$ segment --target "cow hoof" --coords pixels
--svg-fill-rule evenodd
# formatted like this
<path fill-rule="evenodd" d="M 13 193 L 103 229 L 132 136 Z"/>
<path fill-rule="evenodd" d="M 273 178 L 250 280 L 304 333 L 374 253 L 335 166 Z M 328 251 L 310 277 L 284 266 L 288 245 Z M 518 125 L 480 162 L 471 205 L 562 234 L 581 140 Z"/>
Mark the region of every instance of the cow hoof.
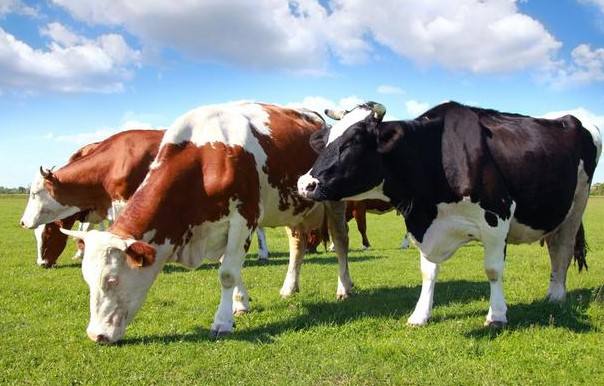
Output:
<path fill-rule="evenodd" d="M 233 311 L 233 315 L 237 317 L 241 316 L 248 313 L 250 311 L 247 309 L 238 309 Z"/>
<path fill-rule="evenodd" d="M 268 264 L 269 260 L 268 258 L 264 257 L 259 257 L 257 260 L 259 264 L 265 265 Z"/>
<path fill-rule="evenodd" d="M 211 330 L 209 336 L 210 334 L 210 338 L 215 339 L 219 339 L 227 336 L 231 334 L 233 332 L 231 331 L 225 331 L 215 330 Z"/>
<path fill-rule="evenodd" d="M 407 319 L 407 324 L 408 326 L 417 327 L 425 326 L 428 322 L 430 317 L 428 316 L 420 315 L 418 316 L 412 315 Z"/>
<path fill-rule="evenodd" d="M 365 251 L 370 249 L 372 247 L 364 245 L 361 247 L 361 250 Z"/>
<path fill-rule="evenodd" d="M 484 322 L 484 326 L 493 329 L 503 329 L 507 324 L 507 322 L 503 321 L 488 321 L 488 320 Z"/>
<path fill-rule="evenodd" d="M 284 287 L 280 290 L 280 294 L 283 299 L 285 299 L 293 295 L 298 292 L 299 292 L 299 288 L 297 286 L 291 287 L 293 288 Z"/>
<path fill-rule="evenodd" d="M 338 293 L 336 294 L 336 298 L 338 301 L 342 301 L 348 299 L 351 295 L 352 297 L 352 292 L 347 292 L 349 293 Z"/>
<path fill-rule="evenodd" d="M 82 256 L 78 255 L 74 255 L 72 258 L 73 261 L 82 261 Z"/>
<path fill-rule="evenodd" d="M 54 265 L 55 264 L 45 261 L 38 263 L 39 266 L 46 269 L 52 268 Z"/>

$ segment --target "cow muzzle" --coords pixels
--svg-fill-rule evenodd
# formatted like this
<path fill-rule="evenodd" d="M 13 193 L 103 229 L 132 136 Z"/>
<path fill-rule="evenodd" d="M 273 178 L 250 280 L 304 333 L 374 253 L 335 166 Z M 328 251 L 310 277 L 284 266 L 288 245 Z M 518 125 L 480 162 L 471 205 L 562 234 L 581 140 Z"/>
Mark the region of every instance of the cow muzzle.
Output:
<path fill-rule="evenodd" d="M 308 173 L 299 178 L 297 184 L 298 192 L 302 197 L 312 199 L 317 191 L 319 186 L 319 180 L 313 177 Z"/>

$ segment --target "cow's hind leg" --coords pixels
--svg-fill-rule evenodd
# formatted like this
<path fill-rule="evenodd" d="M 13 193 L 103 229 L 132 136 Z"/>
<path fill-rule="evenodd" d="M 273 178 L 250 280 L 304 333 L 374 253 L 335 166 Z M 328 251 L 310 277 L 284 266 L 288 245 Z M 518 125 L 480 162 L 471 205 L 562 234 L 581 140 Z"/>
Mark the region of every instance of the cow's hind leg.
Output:
<path fill-rule="evenodd" d="M 286 230 L 289 242 L 289 264 L 287 273 L 282 287 L 280 291 L 280 295 L 285 298 L 299 291 L 299 279 L 301 266 L 306 247 L 306 233 L 297 227 L 286 227 Z"/>
<path fill-rule="evenodd" d="M 334 244 L 339 266 L 338 283 L 336 294 L 337 299 L 344 299 L 348 297 L 352 294 L 353 283 L 349 273 L 348 262 L 348 249 L 349 245 L 348 230 L 345 214 L 346 206 L 345 202 L 326 202 L 326 207 L 328 223 L 328 227 Z"/>
<path fill-rule="evenodd" d="M 547 299 L 552 302 L 560 302 L 565 300 L 566 294 L 566 282 L 567 272 L 574 254 L 579 260 L 580 270 L 584 264 L 585 248 L 583 229 L 579 216 L 577 219 L 568 218 L 566 222 L 552 234 L 547 237 L 546 240 L 551 262 L 551 270 L 550 281 L 547 295 Z"/>
<path fill-rule="evenodd" d="M 219 337 L 231 333 L 233 329 L 233 298 L 235 286 L 242 284 L 241 274 L 241 270 L 245 254 L 246 244 L 251 236 L 252 230 L 247 227 L 244 218 L 236 218 L 231 220 L 228 231 L 227 244 L 221 266 L 219 269 L 219 277 L 221 285 L 221 296 L 220 303 L 212 324 L 210 333 L 212 337 Z"/>
<path fill-rule="evenodd" d="M 505 237 L 498 238 L 500 239 L 483 240 L 485 253 L 484 262 L 485 273 L 489 281 L 490 287 L 490 305 L 488 313 L 486 317 L 485 326 L 502 327 L 507 323 L 507 308 L 504 295 L 503 284 L 503 277 L 505 261 L 505 254 L 506 246 Z"/>
<path fill-rule="evenodd" d="M 264 263 L 268 262 L 269 252 L 264 229 L 260 227 L 261 228 L 257 228 L 256 232 L 258 244 L 258 261 Z"/>
<path fill-rule="evenodd" d="M 430 318 L 433 304 L 434 290 L 440 265 L 430 262 L 423 254 L 420 257 L 420 266 L 422 277 L 422 287 L 420 295 L 414 311 L 407 321 L 408 325 L 417 326 L 425 325 Z"/>

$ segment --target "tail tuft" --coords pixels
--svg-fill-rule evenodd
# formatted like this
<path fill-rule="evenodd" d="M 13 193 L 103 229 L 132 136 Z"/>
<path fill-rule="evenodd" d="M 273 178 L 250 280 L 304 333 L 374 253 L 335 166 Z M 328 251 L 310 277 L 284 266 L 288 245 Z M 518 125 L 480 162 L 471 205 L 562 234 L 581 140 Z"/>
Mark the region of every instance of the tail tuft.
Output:
<path fill-rule="evenodd" d="M 589 249 L 587 244 L 585 238 L 583 223 L 582 222 L 579 228 L 575 239 L 574 254 L 574 260 L 577 264 L 580 273 L 584 267 L 587 272 L 588 266 L 586 261 L 586 257 L 588 249 Z"/>

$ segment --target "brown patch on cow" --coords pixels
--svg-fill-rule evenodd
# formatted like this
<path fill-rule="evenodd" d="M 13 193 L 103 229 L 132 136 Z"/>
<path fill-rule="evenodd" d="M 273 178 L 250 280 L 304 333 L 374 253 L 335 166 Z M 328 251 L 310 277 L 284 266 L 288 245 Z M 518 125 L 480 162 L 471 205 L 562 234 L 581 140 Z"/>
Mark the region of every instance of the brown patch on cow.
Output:
<path fill-rule="evenodd" d="M 75 214 L 62 220 L 56 221 L 45 225 L 42 235 L 41 252 L 42 259 L 46 261 L 48 266 L 54 265 L 65 248 L 67 242 L 68 236 L 59 231 L 62 228 L 67 229 L 71 229 L 74 224 L 80 217 L 80 213 Z"/>
<path fill-rule="evenodd" d="M 156 230 L 150 242 L 162 245 L 167 239 L 176 246 L 183 245 L 191 236 L 191 228 L 206 222 L 215 222 L 228 215 L 231 201 L 236 199 L 238 212 L 245 218 L 250 229 L 256 228 L 259 215 L 260 187 L 254 156 L 240 146 L 231 146 L 216 142 L 199 147 L 189 141 L 178 144 L 167 144 L 163 146 L 158 157 L 159 167 L 150 171 L 145 185 L 137 191 L 110 230 L 112 232 L 123 237 L 132 237 L 140 240 L 147 231 Z"/>
<path fill-rule="evenodd" d="M 295 110 L 268 105 L 262 105 L 269 116 L 269 125 L 271 132 L 270 137 L 261 133 L 253 126 L 252 133 L 256 137 L 267 156 L 266 163 L 263 167 L 263 171 L 268 175 L 268 183 L 279 191 L 279 200 L 278 207 L 283 212 L 293 206 L 295 214 L 302 213 L 312 207 L 314 203 L 299 196 L 297 192 L 297 179 L 312 167 L 317 156 L 310 146 L 309 141 L 311 134 L 323 128 L 324 124 L 319 118 Z"/>
<path fill-rule="evenodd" d="M 45 179 L 45 188 L 55 200 L 64 205 L 94 210 L 104 215 L 110 207 L 113 200 L 128 200 L 134 193 L 145 177 L 151 163 L 157 154 L 164 131 L 154 130 L 132 130 L 119 133 L 101 142 L 89 145 L 81 149 L 71 157 L 72 161 L 63 167 L 52 173 Z"/>

